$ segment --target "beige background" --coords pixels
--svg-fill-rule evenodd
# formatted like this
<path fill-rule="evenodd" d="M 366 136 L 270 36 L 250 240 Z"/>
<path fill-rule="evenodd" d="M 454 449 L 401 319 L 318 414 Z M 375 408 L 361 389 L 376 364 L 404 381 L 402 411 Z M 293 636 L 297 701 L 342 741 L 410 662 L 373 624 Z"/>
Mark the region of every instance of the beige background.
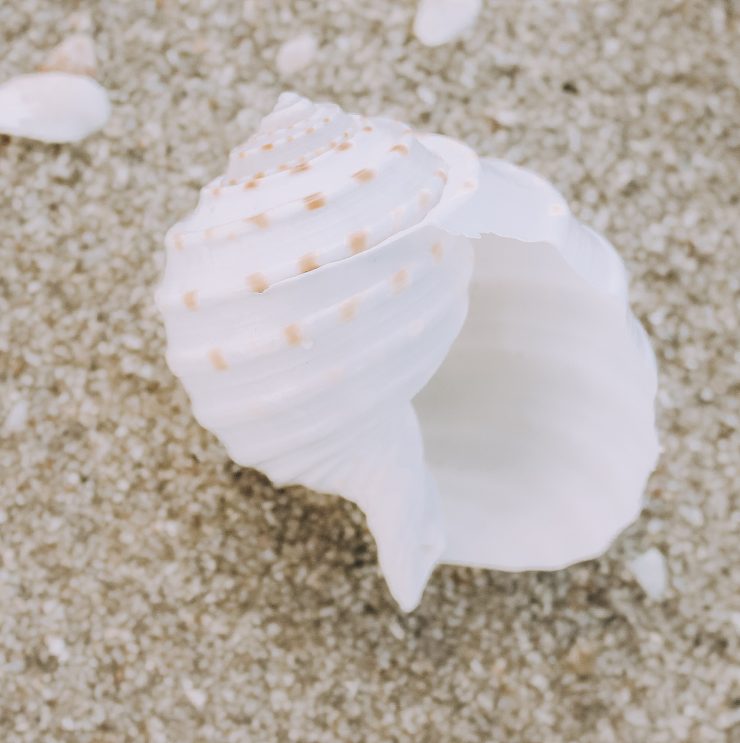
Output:
<path fill-rule="evenodd" d="M 209 2 L 139 1 L 92 4 L 102 80 L 112 95 L 114 114 L 103 132 L 76 146 L 49 146 L 0 138 L 0 416 L 28 405 L 27 423 L 0 439 L 0 737 L 3 741 L 101 743 L 124 741 L 495 741 L 499 743 L 739 741 L 737 496 L 738 492 L 738 234 L 739 6 L 717 0 L 488 2 L 474 32 L 462 41 L 433 51 L 410 37 L 413 3 L 388 0 Z M 635 309 L 654 340 L 661 371 L 660 424 L 665 452 L 650 485 L 645 515 L 603 558 L 559 573 L 514 575 L 446 567 L 437 570 L 417 612 L 399 615 L 384 586 L 361 514 L 333 497 L 274 491 L 261 477 L 230 464 L 218 442 L 194 423 L 184 393 L 163 364 L 163 330 L 152 303 L 166 228 L 193 207 L 199 186 L 221 170 L 228 149 L 242 140 L 284 87 L 337 102 L 354 111 L 391 114 L 543 172 L 570 198 L 576 214 L 610 235 L 631 269 Z M 33 68 L 62 37 L 77 3 L 16 0 L 0 5 L 0 80 Z M 652 545 L 666 554 L 671 589 L 661 602 L 650 602 L 626 568 L 627 560 Z M 323 46 L 314 64 L 290 80 L 279 79 L 273 64 L 279 42 L 305 29 L 315 33 Z"/>

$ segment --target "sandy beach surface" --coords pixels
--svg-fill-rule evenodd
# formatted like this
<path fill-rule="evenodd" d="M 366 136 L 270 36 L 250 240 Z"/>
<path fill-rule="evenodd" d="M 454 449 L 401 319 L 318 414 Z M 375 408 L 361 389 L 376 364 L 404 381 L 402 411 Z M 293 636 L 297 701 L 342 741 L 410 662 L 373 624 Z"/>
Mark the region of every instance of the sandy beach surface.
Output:
<path fill-rule="evenodd" d="M 740 740 L 738 487 L 740 358 L 738 354 L 740 109 L 740 6 L 731 0 L 488 1 L 474 29 L 459 41 L 431 50 L 412 38 L 413 3 L 379 0 L 144 1 L 89 3 L 18 0 L 0 5 L 0 80 L 34 69 L 74 25 L 76 11 L 91 11 L 100 81 L 110 92 L 114 112 L 104 130 L 77 145 L 47 145 L 0 136 L 0 738 L 6 743 L 425 741 L 500 743 L 736 743 Z M 359 510 L 332 496 L 274 490 L 262 476 L 230 463 L 220 443 L 193 420 L 185 394 L 165 365 L 163 328 L 153 303 L 166 229 L 193 208 L 199 187 L 222 170 L 229 149 L 243 140 L 284 88 L 461 138 L 482 153 L 510 159 L 545 174 L 568 198 L 576 215 L 610 236 L 631 270 L 634 309 L 653 339 L 660 368 L 659 422 L 664 453 L 649 486 L 643 517 L 601 558 L 557 573 L 510 574 L 452 567 L 437 568 L 417 612 L 398 612 L 377 569 L 375 549 Z M 669 583 L 663 596 L 649 598 L 630 569 L 630 561 L 654 547 L 664 561 Z M 319 42 L 315 60 L 289 77 L 276 72 L 278 46 L 302 32 Z"/>

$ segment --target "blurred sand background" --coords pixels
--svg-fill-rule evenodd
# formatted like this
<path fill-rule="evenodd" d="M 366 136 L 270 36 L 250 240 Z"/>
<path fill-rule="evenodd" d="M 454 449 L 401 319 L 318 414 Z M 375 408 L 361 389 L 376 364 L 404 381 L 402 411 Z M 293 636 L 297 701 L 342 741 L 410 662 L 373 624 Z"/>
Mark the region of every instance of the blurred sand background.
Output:
<path fill-rule="evenodd" d="M 459 42 L 430 50 L 411 37 L 414 3 L 391 0 L 144 1 L 93 3 L 17 0 L 0 5 L 0 80 L 35 68 L 71 25 L 70 14 L 86 7 L 93 15 L 101 82 L 110 90 L 114 114 L 103 131 L 78 145 L 57 147 L 0 137 L 0 710 L 0 739 L 6 743 L 368 741 L 703 743 L 740 742 L 738 486 L 738 281 L 740 5 L 716 0 L 487 2 L 475 29 Z M 385 113 L 463 139 L 480 151 L 532 167 L 549 177 L 570 198 L 574 212 L 612 238 L 631 269 L 634 307 L 654 341 L 661 372 L 659 420 L 665 452 L 650 485 L 644 515 L 602 558 L 558 573 L 509 574 L 448 567 L 436 570 L 418 611 L 400 615 L 377 571 L 374 546 L 356 508 L 334 497 L 273 490 L 260 475 L 231 465 L 218 442 L 194 422 L 184 393 L 163 363 L 163 329 L 152 303 L 166 228 L 193 207 L 199 187 L 222 169 L 228 149 L 242 140 L 286 87 L 370 114 Z M 664 554 L 670 586 L 661 600 L 649 600 L 629 570 L 629 560 L 652 546 Z M 308 30 L 321 44 L 315 61 L 299 73 L 282 79 L 274 66 L 279 43 Z"/>

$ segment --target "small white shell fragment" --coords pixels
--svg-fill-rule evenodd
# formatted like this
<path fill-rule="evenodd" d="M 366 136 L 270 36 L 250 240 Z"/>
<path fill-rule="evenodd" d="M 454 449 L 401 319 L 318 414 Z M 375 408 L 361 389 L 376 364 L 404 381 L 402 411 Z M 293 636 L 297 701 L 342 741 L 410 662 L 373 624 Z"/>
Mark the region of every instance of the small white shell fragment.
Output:
<path fill-rule="evenodd" d="M 457 38 L 468 28 L 473 24 L 481 9 L 482 0 L 419 0 L 414 23 L 414 32 L 419 41 L 427 46 L 433 47 L 445 44 Z"/>
<path fill-rule="evenodd" d="M 657 548 L 653 547 L 628 562 L 628 567 L 635 578 L 648 597 L 652 600 L 657 601 L 663 598 L 666 592 L 668 582 L 666 562 L 663 553 Z"/>
<path fill-rule="evenodd" d="M 104 126 L 110 116 L 110 104 L 106 90 L 90 77 L 62 72 L 43 72 L 17 76 L 0 85 L 0 133 L 53 143 L 74 142 L 81 140 Z"/>
<path fill-rule="evenodd" d="M 83 33 L 77 33 L 69 36 L 57 46 L 51 50 L 39 69 L 46 72 L 54 71 L 95 77 L 97 68 L 95 48 L 93 39 L 90 35 Z"/>
<path fill-rule="evenodd" d="M 318 45 L 317 41 L 313 35 L 309 33 L 304 33 L 283 43 L 279 48 L 276 59 L 276 66 L 279 73 L 283 76 L 289 76 L 297 73 L 311 63 L 315 56 L 318 49 Z"/>

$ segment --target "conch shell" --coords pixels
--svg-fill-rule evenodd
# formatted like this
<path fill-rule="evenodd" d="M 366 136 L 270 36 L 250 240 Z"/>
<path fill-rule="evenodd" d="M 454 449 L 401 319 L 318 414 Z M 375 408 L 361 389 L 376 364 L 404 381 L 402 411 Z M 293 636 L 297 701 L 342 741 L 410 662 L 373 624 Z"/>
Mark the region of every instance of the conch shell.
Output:
<path fill-rule="evenodd" d="M 196 212 L 168 231 L 166 270 L 156 298 L 166 324 L 169 366 L 185 385 L 197 420 L 219 437 L 236 463 L 261 469 L 279 486 L 298 484 L 351 499 L 365 512 L 390 590 L 403 610 L 413 610 L 436 563 L 450 562 L 512 570 L 557 568 L 599 554 L 640 511 L 642 490 L 658 454 L 653 410 L 657 372 L 646 335 L 629 311 L 625 270 L 611 245 L 573 219 L 558 192 L 537 176 L 497 160 L 480 160 L 466 145 L 438 135 L 419 135 L 398 121 L 349 115 L 333 104 L 315 104 L 294 94 L 283 94 L 256 134 L 231 153 L 227 172 L 204 187 Z"/>

